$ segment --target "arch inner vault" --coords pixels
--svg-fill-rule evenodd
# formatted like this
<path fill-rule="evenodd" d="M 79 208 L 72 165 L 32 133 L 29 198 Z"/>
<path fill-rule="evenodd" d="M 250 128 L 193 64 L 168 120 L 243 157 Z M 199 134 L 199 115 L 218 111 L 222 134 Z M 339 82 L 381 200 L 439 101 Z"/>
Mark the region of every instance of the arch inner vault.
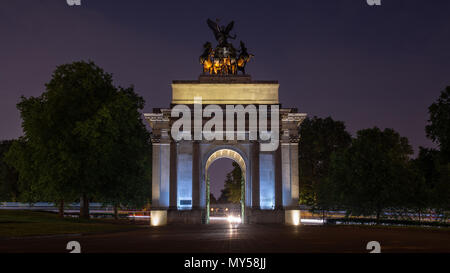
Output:
<path fill-rule="evenodd" d="M 206 184 L 206 222 L 209 223 L 210 203 L 209 196 L 210 198 L 210 181 L 208 175 L 208 170 L 212 163 L 219 159 L 223 158 L 227 158 L 232 160 L 238 164 L 242 172 L 241 190 L 240 205 L 241 214 L 241 219 L 245 219 L 245 196 L 246 174 L 246 166 L 244 158 L 237 152 L 231 149 L 227 148 L 223 148 L 216 151 L 211 154 L 207 160 L 205 166 L 205 177 L 204 177 Z"/>

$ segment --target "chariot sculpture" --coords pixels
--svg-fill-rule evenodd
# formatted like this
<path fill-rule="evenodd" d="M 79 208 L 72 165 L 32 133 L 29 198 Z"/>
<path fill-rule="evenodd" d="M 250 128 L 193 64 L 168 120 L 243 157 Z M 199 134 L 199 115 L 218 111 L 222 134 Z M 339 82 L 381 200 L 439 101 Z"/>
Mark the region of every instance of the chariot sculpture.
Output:
<path fill-rule="evenodd" d="M 203 54 L 198 58 L 203 68 L 203 74 L 218 75 L 234 75 L 241 71 L 244 75 L 246 65 L 254 55 L 248 53 L 247 49 L 244 42 L 240 40 L 240 46 L 238 50 L 235 49 L 232 43 L 228 42 L 228 39 L 235 40 L 236 35 L 232 36 L 230 33 L 234 25 L 234 21 L 230 22 L 227 26 L 219 26 L 219 20 L 213 21 L 208 18 L 207 23 L 213 32 L 218 44 L 214 49 L 210 42 L 206 42 L 203 47 Z"/>

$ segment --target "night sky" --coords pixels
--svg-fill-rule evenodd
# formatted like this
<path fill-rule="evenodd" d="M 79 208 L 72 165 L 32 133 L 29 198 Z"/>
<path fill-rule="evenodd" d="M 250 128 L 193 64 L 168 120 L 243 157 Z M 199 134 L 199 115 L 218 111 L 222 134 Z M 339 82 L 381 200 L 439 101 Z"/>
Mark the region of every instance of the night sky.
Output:
<path fill-rule="evenodd" d="M 419 146 L 434 146 L 425 136 L 424 128 L 428 119 L 427 108 L 450 82 L 450 1 L 403 0 L 382 0 L 382 6 L 368 6 L 366 0 L 252 1 L 215 1 L 81 0 L 81 6 L 69 7 L 64 0 L 0 0 L 0 88 L 1 92 L 0 111 L 0 139 L 16 138 L 22 134 L 20 117 L 15 105 L 21 95 L 38 97 L 44 90 L 44 85 L 57 65 L 80 60 L 92 60 L 114 76 L 115 84 L 123 86 L 134 84 L 137 92 L 145 98 L 148 113 L 154 107 L 168 107 L 170 102 L 170 82 L 175 79 L 196 79 L 201 70 L 198 60 L 204 41 L 216 42 L 205 20 L 220 18 L 223 24 L 235 20 L 234 32 L 238 36 L 234 46 L 242 39 L 255 57 L 247 67 L 247 71 L 255 80 L 278 80 L 280 84 L 280 99 L 283 107 L 295 107 L 311 116 L 330 117 L 344 121 L 349 131 L 353 134 L 360 129 L 376 126 L 393 128 L 408 138 L 417 152 Z M 212 191 L 218 198 L 223 178 L 231 166 L 230 161 L 222 160 L 212 166 Z"/>

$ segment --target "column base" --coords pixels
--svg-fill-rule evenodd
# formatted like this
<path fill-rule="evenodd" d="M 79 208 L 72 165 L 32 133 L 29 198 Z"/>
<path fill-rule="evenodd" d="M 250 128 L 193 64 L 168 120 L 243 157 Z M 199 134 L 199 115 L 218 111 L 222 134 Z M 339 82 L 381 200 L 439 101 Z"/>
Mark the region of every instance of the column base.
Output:
<path fill-rule="evenodd" d="M 294 225 L 296 226 L 301 224 L 301 216 L 300 209 L 286 209 L 285 212 L 285 224 L 290 225 Z"/>
<path fill-rule="evenodd" d="M 301 224 L 301 218 L 300 209 L 284 209 L 267 210 L 251 208 L 245 208 L 245 218 L 243 223 L 250 224 L 274 224 L 299 225 Z M 161 209 L 151 210 L 151 226 L 161 226 L 169 223 L 188 224 L 206 224 L 206 211 L 202 209 L 183 210 L 171 209 L 165 210 Z"/>
<path fill-rule="evenodd" d="M 167 216 L 167 210 L 152 210 L 151 213 L 151 220 L 150 222 L 151 226 L 162 226 L 167 224 L 168 217 Z"/>

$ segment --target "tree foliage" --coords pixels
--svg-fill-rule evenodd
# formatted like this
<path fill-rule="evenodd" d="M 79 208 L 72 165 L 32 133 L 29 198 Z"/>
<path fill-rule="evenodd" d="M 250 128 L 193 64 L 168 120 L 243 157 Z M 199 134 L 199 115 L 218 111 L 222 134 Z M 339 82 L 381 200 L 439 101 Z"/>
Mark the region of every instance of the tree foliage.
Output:
<path fill-rule="evenodd" d="M 412 149 L 407 140 L 392 129 L 381 130 L 377 128 L 367 129 L 359 131 L 356 138 L 351 140 L 342 123 L 334 122 L 331 118 L 323 119 L 314 118 L 305 120 L 300 128 L 301 139 L 299 148 L 300 200 L 302 204 L 310 205 L 313 210 L 345 209 L 348 214 L 369 216 L 376 215 L 379 219 L 386 210 L 409 217 L 411 211 L 419 212 L 419 217 L 424 211 L 435 212 L 447 218 L 450 207 L 450 134 L 450 87 L 447 87 L 441 94 L 437 101 L 429 107 L 429 123 L 426 128 L 427 136 L 439 145 L 439 149 L 428 149 L 420 147 L 418 155 L 415 159 L 411 159 Z"/>
<path fill-rule="evenodd" d="M 437 209 L 443 211 L 450 211 L 449 203 L 450 197 L 450 182 L 449 163 L 445 163 L 445 159 L 439 150 L 420 147 L 419 153 L 416 159 L 412 160 L 416 169 L 420 174 L 423 179 L 424 183 L 421 195 L 416 199 L 416 203 L 422 203 L 425 207 Z M 416 189 L 417 192 L 420 189 Z"/>
<path fill-rule="evenodd" d="M 217 204 L 217 202 L 218 202 L 213 193 L 210 193 L 210 204 Z"/>
<path fill-rule="evenodd" d="M 73 201 L 81 196 L 85 201 L 94 199 L 116 204 L 142 204 L 149 195 L 150 187 L 149 176 L 150 146 L 149 135 L 142 121 L 140 111 L 144 105 L 144 100 L 135 93 L 132 87 L 124 89 L 113 85 L 112 76 L 93 63 L 81 61 L 58 66 L 46 87 L 46 91 L 39 97 L 22 98 L 18 106 L 23 122 L 24 136 L 14 146 L 9 153 L 9 161 L 19 171 L 21 183 L 27 187 L 31 199 L 38 198 L 49 201 L 64 200 Z"/>
<path fill-rule="evenodd" d="M 445 90 L 441 92 L 440 96 L 437 101 L 432 104 L 428 109 L 430 114 L 429 123 L 426 127 L 426 132 L 428 137 L 439 145 L 441 151 L 446 158 L 446 160 L 450 160 L 450 85 Z"/>
<path fill-rule="evenodd" d="M 242 172 L 240 167 L 237 163 L 233 161 L 232 166 L 233 166 L 233 170 L 226 175 L 226 179 L 225 181 L 224 188 L 221 192 L 221 196 L 220 196 L 218 201 L 222 203 L 240 203 L 241 197 Z"/>
<path fill-rule="evenodd" d="M 18 179 L 18 174 L 16 170 L 6 163 L 4 158 L 6 154 L 9 150 L 13 142 L 12 140 L 5 140 L 0 142 L 0 201 L 10 201 L 14 202 L 18 201 L 20 192 L 19 188 Z"/>
<path fill-rule="evenodd" d="M 334 152 L 338 152 L 348 148 L 351 142 L 351 136 L 346 130 L 343 122 L 334 120 L 330 117 L 324 118 L 313 117 L 304 120 L 300 128 L 299 159 L 299 178 L 301 182 L 300 195 L 300 200 L 301 204 L 309 205 L 319 208 L 326 208 L 331 200 L 329 200 L 329 186 L 325 180 L 328 175 L 331 160 L 331 156 Z"/>
<path fill-rule="evenodd" d="M 439 150 L 421 148 L 419 155 L 416 162 L 420 170 L 426 181 L 431 196 L 429 202 L 429 206 L 438 210 L 445 216 L 450 210 L 450 122 L 450 86 L 441 92 L 438 99 L 428 108 L 430 116 L 429 123 L 426 127 L 427 137 L 439 145 Z"/>
<path fill-rule="evenodd" d="M 411 169 L 409 165 L 409 157 L 413 151 L 406 138 L 402 137 L 392 129 L 386 129 L 382 131 L 376 128 L 361 130 L 357 132 L 357 137 L 353 139 L 351 147 L 340 153 L 335 154 L 331 164 L 330 183 L 334 185 L 336 197 L 340 205 L 347 209 L 347 212 L 354 215 L 376 215 L 378 219 L 386 208 L 393 208 L 402 206 L 405 199 L 406 191 L 410 182 L 417 178 L 415 173 Z"/>

